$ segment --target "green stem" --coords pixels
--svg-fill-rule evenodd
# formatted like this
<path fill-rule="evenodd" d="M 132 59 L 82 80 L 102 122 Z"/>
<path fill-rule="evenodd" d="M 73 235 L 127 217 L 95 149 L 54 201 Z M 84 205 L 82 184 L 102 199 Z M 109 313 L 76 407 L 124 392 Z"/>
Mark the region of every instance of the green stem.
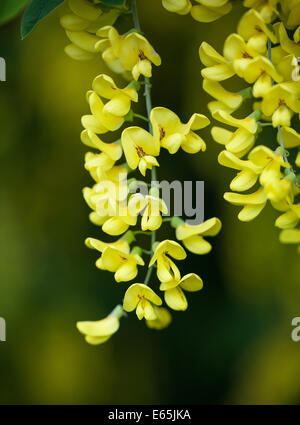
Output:
<path fill-rule="evenodd" d="M 148 118 L 143 116 L 144 115 L 138 114 L 134 112 L 133 115 L 134 117 L 139 118 L 147 122 L 149 122 L 149 119 Z"/>
<path fill-rule="evenodd" d="M 147 116 L 149 121 L 148 122 L 149 131 L 152 135 L 152 126 L 150 120 L 150 116 L 152 108 L 151 91 L 151 85 L 150 81 L 148 77 L 144 77 L 145 86 L 145 90 L 144 94 L 146 103 Z M 136 0 L 131 0 L 131 10 L 133 18 L 134 26 L 141 33 L 141 28 L 138 16 L 136 4 Z M 153 271 L 153 266 L 148 269 L 144 282 L 145 285 L 148 285 Z M 156 240 L 156 231 L 151 231 L 151 245 L 150 250 L 153 251 L 152 248 Z M 151 172 L 151 180 L 152 182 L 157 180 L 156 167 L 152 167 Z"/>
<path fill-rule="evenodd" d="M 133 231 L 134 235 L 150 235 L 153 233 L 150 231 L 143 231 L 139 230 L 141 231 L 137 230 L 139 231 Z"/>
<path fill-rule="evenodd" d="M 127 317 L 127 315 L 125 311 L 123 309 L 122 304 L 121 306 L 120 304 L 116 306 L 109 315 L 109 316 L 113 316 L 119 318 L 117 319 L 121 319 L 123 317 Z"/>
<path fill-rule="evenodd" d="M 285 151 L 284 143 L 282 135 L 281 126 L 278 126 L 278 131 L 280 142 L 281 148 L 282 148 L 284 153 L 283 155 L 284 161 L 288 163 L 288 159 L 286 154 Z M 271 63 L 272 63 L 272 43 L 270 39 L 268 39 L 268 57 Z M 274 81 L 272 78 L 272 85 L 274 85 Z"/>

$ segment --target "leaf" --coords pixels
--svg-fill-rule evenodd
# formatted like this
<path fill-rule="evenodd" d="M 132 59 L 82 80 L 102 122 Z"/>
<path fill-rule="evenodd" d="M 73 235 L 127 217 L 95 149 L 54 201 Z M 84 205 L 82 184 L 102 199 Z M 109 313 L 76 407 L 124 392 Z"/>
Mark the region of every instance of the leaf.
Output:
<path fill-rule="evenodd" d="M 1 0 L 0 7 L 0 24 L 2 24 L 10 20 L 19 14 L 25 6 L 28 1 L 29 0 Z"/>
<path fill-rule="evenodd" d="M 61 4 L 65 0 L 31 0 L 31 1 L 25 12 L 23 16 L 21 27 L 21 35 L 23 39 L 32 31 L 39 22 L 43 19 L 54 9 Z"/>
<path fill-rule="evenodd" d="M 102 0 L 100 1 L 103 5 L 104 4 L 108 6 L 122 6 L 124 5 L 126 0 Z"/>

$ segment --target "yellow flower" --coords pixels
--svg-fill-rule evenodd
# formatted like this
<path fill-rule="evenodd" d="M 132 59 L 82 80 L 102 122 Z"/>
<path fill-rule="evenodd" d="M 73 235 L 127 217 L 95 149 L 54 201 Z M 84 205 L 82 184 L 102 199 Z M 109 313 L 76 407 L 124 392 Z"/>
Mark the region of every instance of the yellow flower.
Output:
<path fill-rule="evenodd" d="M 122 306 L 118 305 L 106 318 L 98 321 L 83 321 L 77 322 L 77 328 L 85 337 L 86 342 L 92 345 L 97 345 L 101 344 L 105 342 L 113 335 L 118 331 L 120 324 L 120 318 L 124 315 L 123 311 Z"/>
<path fill-rule="evenodd" d="M 287 211 L 294 198 L 293 186 L 292 182 L 284 178 L 280 167 L 290 168 L 289 164 L 285 162 L 281 154 L 272 151 L 268 148 L 264 146 L 258 146 L 250 152 L 248 159 L 251 163 L 260 168 L 260 178 L 259 180 L 262 187 L 252 194 L 242 195 L 235 193 L 225 193 L 224 197 L 226 200 L 234 205 L 244 205 L 243 209 L 240 213 L 238 217 L 241 221 L 250 221 L 258 216 L 265 206 L 268 200 L 270 200 L 274 208 L 280 211 Z"/>
<path fill-rule="evenodd" d="M 121 165 L 114 166 L 110 168 L 107 168 L 111 160 L 106 160 L 106 158 L 101 158 L 101 155 L 106 155 L 102 153 L 100 154 L 96 154 L 89 152 L 85 156 L 85 167 L 90 173 L 93 179 L 98 183 L 102 181 L 111 181 L 114 183 L 120 183 L 126 179 L 128 170 L 125 166 Z"/>
<path fill-rule="evenodd" d="M 159 141 L 154 139 L 152 135 L 145 130 L 139 127 L 127 127 L 122 133 L 121 139 L 123 148 L 127 163 L 131 169 L 136 169 L 138 166 L 141 174 L 145 176 L 147 169 L 152 169 L 153 166 L 159 166 L 159 165 L 155 157 L 159 155 L 160 149 Z"/>
<path fill-rule="evenodd" d="M 201 255 L 206 254 L 211 251 L 212 247 L 210 243 L 206 241 L 203 237 L 206 236 L 216 236 L 220 231 L 222 226 L 221 221 L 217 218 L 212 218 L 198 225 L 193 225 L 183 224 L 179 225 L 176 229 L 176 238 L 181 241 L 188 250 L 195 254 Z"/>
<path fill-rule="evenodd" d="M 145 37 L 136 32 L 134 32 L 129 34 L 121 41 L 119 53 L 119 58 L 121 66 L 127 71 L 131 71 L 134 79 L 138 80 L 141 74 L 146 77 L 152 77 L 152 63 L 157 66 L 161 65 L 161 58 L 148 41 Z"/>
<path fill-rule="evenodd" d="M 129 281 L 133 279 L 137 276 L 138 272 L 137 265 L 143 266 L 144 262 L 140 255 L 141 253 L 141 249 L 137 247 L 133 248 L 133 249 L 130 253 L 126 253 L 112 246 L 107 246 L 103 251 L 101 258 L 96 262 L 96 266 L 100 269 L 109 271 L 115 273 L 114 277 L 117 282 L 125 282 Z"/>
<path fill-rule="evenodd" d="M 235 72 L 232 68 L 227 60 L 221 55 L 211 46 L 207 42 L 202 42 L 199 48 L 199 56 L 201 61 L 206 67 L 201 72 L 203 78 L 216 81 L 223 81 L 228 79 L 232 77 L 235 73 Z"/>
<path fill-rule="evenodd" d="M 93 91 L 89 91 L 87 94 L 87 98 L 90 108 L 92 115 L 84 115 L 81 120 L 84 128 L 98 134 L 102 134 L 111 131 L 115 131 L 121 127 L 124 122 L 124 116 L 119 116 L 105 110 L 105 105 L 102 101 L 100 97 Z"/>
<path fill-rule="evenodd" d="M 290 209 L 286 212 L 278 217 L 275 223 L 275 226 L 279 227 L 281 229 L 290 229 L 295 227 L 298 225 L 300 218 L 300 204 L 296 204 L 294 205 L 290 205 Z"/>
<path fill-rule="evenodd" d="M 285 83 L 274 85 L 266 94 L 263 99 L 261 106 L 263 114 L 269 117 L 272 117 L 273 125 L 275 128 L 280 125 L 281 126 L 290 127 L 291 123 L 291 118 L 294 112 L 299 114 L 300 110 L 299 89 L 295 90 L 296 85 L 289 85 Z"/>
<path fill-rule="evenodd" d="M 292 29 L 299 25 L 300 19 L 300 4 L 299 0 L 281 0 L 282 14 L 283 18 L 288 29 Z"/>
<path fill-rule="evenodd" d="M 162 0 L 162 4 L 164 8 L 170 12 L 173 12 L 181 15 L 185 15 L 189 13 L 191 9 L 192 5 L 190 1 L 191 0 Z"/>
<path fill-rule="evenodd" d="M 294 129 L 290 127 L 282 127 L 281 130 L 285 148 L 292 148 L 299 147 L 300 145 L 300 134 Z M 279 133 L 278 131 L 277 138 L 279 144 L 280 142 L 280 140 Z"/>
<path fill-rule="evenodd" d="M 269 158 L 269 162 L 264 168 L 260 176 L 260 183 L 264 188 L 269 200 L 278 203 L 285 201 L 288 197 L 292 190 L 292 183 L 288 180 L 282 179 L 283 175 L 281 172 L 281 167 L 289 168 L 291 166 L 284 162 L 282 155 L 272 153 L 272 157 Z"/>
<path fill-rule="evenodd" d="M 235 155 L 228 151 L 222 151 L 218 157 L 218 162 L 222 165 L 226 167 L 232 168 L 240 171 L 235 178 L 231 181 L 230 185 L 230 189 L 234 191 L 240 192 L 245 191 L 249 189 L 255 185 L 262 170 L 262 168 L 257 166 L 248 160 L 242 160 L 236 157 Z"/>
<path fill-rule="evenodd" d="M 131 107 L 131 102 L 138 102 L 138 94 L 136 90 L 132 88 L 127 88 L 119 89 L 112 78 L 104 74 L 101 74 L 94 79 L 93 84 L 93 90 L 101 97 L 110 100 L 103 106 L 103 112 L 114 115 L 120 117 L 124 117 L 129 111 Z"/>
<path fill-rule="evenodd" d="M 191 153 L 195 153 L 201 151 L 199 150 L 205 151 L 206 147 L 205 143 L 201 137 L 196 134 L 193 130 L 198 130 L 208 126 L 210 122 L 208 118 L 201 114 L 193 114 L 187 124 L 183 124 L 175 113 L 168 109 L 163 107 L 157 107 L 151 110 L 150 120 L 153 128 L 153 136 L 156 144 L 160 144 L 164 148 L 168 150 L 170 154 L 176 153 L 181 146 L 184 151 Z"/>
<path fill-rule="evenodd" d="M 251 221 L 258 216 L 265 206 L 267 202 L 267 196 L 262 187 L 259 190 L 251 194 L 246 194 L 230 193 L 228 192 L 224 194 L 224 199 L 234 205 L 243 206 L 243 208 L 240 212 L 238 216 L 239 220 L 245 222 Z"/>
<path fill-rule="evenodd" d="M 119 56 L 120 52 L 121 44 L 125 37 L 126 36 L 119 35 L 118 31 L 114 27 L 110 25 L 106 25 L 98 29 L 96 33 L 97 36 L 100 37 L 98 42 L 96 44 L 96 50 L 102 52 L 102 57 L 104 61 L 111 70 L 116 73 L 121 74 L 127 79 L 127 71 L 123 67 L 120 62 Z"/>
<path fill-rule="evenodd" d="M 154 231 L 160 228 L 162 221 L 161 213 L 166 214 L 168 213 L 168 209 L 164 201 L 158 197 L 149 195 L 147 195 L 146 198 L 147 205 L 143 214 L 141 222 L 141 227 L 143 231 L 148 231 L 146 230 Z"/>
<path fill-rule="evenodd" d="M 266 45 L 269 38 L 275 45 L 277 42 L 277 38 L 275 34 L 269 27 L 261 16 L 256 10 L 252 9 L 245 13 L 239 22 L 238 28 L 238 32 L 241 37 L 247 42 L 248 46 L 253 48 L 257 51 L 264 53 L 266 49 Z"/>
<path fill-rule="evenodd" d="M 281 132 L 282 130 L 282 137 L 284 141 L 284 144 L 285 148 L 293 148 L 300 147 L 300 135 L 297 131 L 292 128 L 288 127 L 282 127 Z M 296 166 L 300 168 L 300 151 L 299 149 L 295 162 Z M 280 143 L 279 131 L 277 137 L 278 143 Z"/>
<path fill-rule="evenodd" d="M 176 242 L 170 240 L 166 240 L 157 244 L 154 250 L 154 253 L 150 261 L 149 266 L 150 267 L 154 265 L 157 261 L 157 275 L 160 282 L 166 283 L 174 280 L 179 281 L 181 277 L 180 272 L 176 265 L 169 257 L 171 257 L 177 260 L 182 260 L 186 258 L 186 253 L 182 246 Z"/>
<path fill-rule="evenodd" d="M 105 25 L 113 25 L 120 14 L 120 10 L 113 9 L 107 13 L 102 12 L 101 8 L 95 6 L 87 0 L 69 0 L 68 4 L 71 12 L 61 17 L 60 22 L 62 26 L 66 31 L 68 37 L 72 43 L 65 47 L 65 51 L 67 55 L 76 60 L 90 60 L 97 54 L 98 50 L 96 45 L 99 39 L 95 34 L 97 30 Z"/>
<path fill-rule="evenodd" d="M 135 278 L 138 272 L 137 265 L 143 266 L 144 262 L 140 255 L 142 250 L 136 246 L 130 253 L 130 248 L 129 243 L 121 239 L 118 241 L 111 243 L 106 243 L 93 238 L 87 238 L 85 243 L 88 247 L 96 250 L 102 253 L 100 257 L 96 262 L 96 267 L 102 270 L 106 270 L 115 273 L 115 278 L 116 282 L 126 282 Z"/>
<path fill-rule="evenodd" d="M 130 246 L 127 241 L 121 239 L 115 242 L 107 243 L 94 238 L 87 238 L 85 241 L 86 246 L 91 249 L 94 249 L 102 253 L 107 247 L 113 247 L 126 254 L 129 254 L 130 250 Z"/>
<path fill-rule="evenodd" d="M 202 75 L 205 79 L 217 81 L 223 81 L 236 74 L 247 82 L 252 84 L 265 74 L 277 82 L 281 82 L 283 79 L 282 75 L 278 73 L 272 62 L 265 57 L 261 55 L 259 51 L 255 49 L 255 46 L 251 47 L 240 35 L 233 33 L 226 38 L 223 51 L 224 57 L 219 54 L 210 46 L 206 43 L 202 43 L 199 50 L 200 60 L 208 67 L 202 70 Z M 217 98 L 211 91 L 220 93 L 219 98 L 225 90 L 219 85 L 215 85 L 215 88 L 209 89 L 208 93 Z M 226 106 L 238 108 L 239 104 L 236 105 L 231 103 Z M 263 49 L 266 50 L 266 44 Z"/>
<path fill-rule="evenodd" d="M 281 48 L 286 52 L 296 57 L 300 57 L 300 47 L 298 43 L 291 40 L 290 39 L 284 26 L 283 23 L 279 23 L 281 24 L 278 24 L 278 32 L 280 44 Z"/>
<path fill-rule="evenodd" d="M 140 283 L 137 283 L 130 286 L 127 290 L 124 297 L 123 305 L 124 311 L 131 312 L 136 309 L 136 314 L 139 320 L 141 320 L 144 318 L 147 320 L 156 320 L 157 316 L 154 309 L 154 306 L 159 306 L 162 304 L 162 300 L 155 293 L 152 289 L 145 285 Z"/>
<path fill-rule="evenodd" d="M 280 242 L 284 244 L 299 244 L 298 247 L 298 251 L 300 255 L 300 229 L 285 229 L 287 230 L 283 230 L 280 234 Z"/>
<path fill-rule="evenodd" d="M 243 98 L 241 94 L 231 92 L 223 88 L 221 84 L 217 81 L 205 79 L 203 81 L 203 89 L 210 95 L 223 104 L 231 110 L 237 110 L 241 106 L 243 102 Z"/>
<path fill-rule="evenodd" d="M 232 153 L 238 157 L 244 156 L 254 145 L 258 128 L 256 120 L 253 118 L 236 119 L 226 112 L 218 110 L 213 115 L 214 118 L 224 124 L 237 128 L 237 129 L 234 133 L 222 128 L 218 127 L 213 127 L 212 132 L 212 137 L 216 142 L 224 144 L 227 150 Z"/>
<path fill-rule="evenodd" d="M 244 6 L 250 8 L 256 9 L 259 12 L 263 19 L 265 23 L 270 23 L 277 17 L 278 13 L 276 7 L 276 6 L 279 1 L 280 0 L 244 0 Z"/>
<path fill-rule="evenodd" d="M 207 23 L 212 22 L 216 20 L 229 13 L 232 9 L 232 5 L 230 1 L 226 0 L 195 0 L 201 5 L 196 5 L 192 7 L 191 12 L 192 17 L 199 22 L 203 22 Z"/>
<path fill-rule="evenodd" d="M 87 146 L 97 149 L 101 152 L 104 153 L 114 162 L 120 159 L 122 155 L 122 149 L 119 145 L 112 143 L 106 143 L 102 141 L 99 137 L 90 130 L 83 130 L 81 134 L 81 142 Z"/>
<path fill-rule="evenodd" d="M 159 290 L 164 291 L 164 298 L 167 305 L 174 310 L 179 311 L 184 311 L 188 308 L 188 303 L 185 295 L 183 290 L 190 292 L 195 292 L 201 290 L 203 287 L 203 282 L 201 278 L 197 275 L 193 273 L 189 273 L 191 274 L 186 275 L 179 281 L 174 280 L 170 282 L 166 283 L 162 283 Z"/>
<path fill-rule="evenodd" d="M 121 185 L 121 190 L 119 191 L 117 186 L 114 186 L 114 182 L 104 181 L 103 185 L 99 184 L 94 186 L 92 189 L 87 187 L 83 190 L 84 198 L 88 205 L 93 211 L 90 215 L 90 220 L 95 224 L 101 226 L 104 232 L 112 236 L 117 236 L 123 233 L 131 226 L 135 226 L 137 222 L 137 216 L 138 212 L 132 213 L 124 203 L 124 202 L 128 188 Z M 96 188 L 100 186 L 101 193 L 97 193 Z M 117 201 L 121 197 L 121 202 Z"/>
<path fill-rule="evenodd" d="M 172 317 L 170 313 L 166 308 L 153 306 L 156 317 L 156 319 L 152 320 L 146 320 L 146 324 L 149 328 L 159 330 L 161 330 L 167 327 L 171 323 L 172 319 Z"/>
<path fill-rule="evenodd" d="M 129 213 L 127 209 L 125 208 L 120 215 L 106 219 L 102 226 L 102 230 L 106 233 L 112 236 L 117 236 L 122 234 L 128 230 L 129 226 L 135 226 L 137 221 L 137 216 L 133 216 Z M 121 206 L 116 207 L 122 210 Z"/>
<path fill-rule="evenodd" d="M 96 154 L 92 152 L 87 152 L 85 155 L 85 161 L 84 165 L 86 170 L 88 170 L 93 179 L 97 182 L 104 179 L 108 172 L 114 167 L 115 161 L 113 160 L 105 153 Z M 124 174 L 126 172 L 126 168 L 122 166 Z"/>

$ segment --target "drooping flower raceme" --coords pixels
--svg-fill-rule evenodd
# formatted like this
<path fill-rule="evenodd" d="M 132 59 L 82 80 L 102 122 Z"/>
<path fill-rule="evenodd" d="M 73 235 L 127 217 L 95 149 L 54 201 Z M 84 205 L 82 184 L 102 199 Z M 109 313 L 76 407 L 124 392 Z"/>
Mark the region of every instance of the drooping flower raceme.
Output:
<path fill-rule="evenodd" d="M 165 221 L 163 216 L 168 214 L 168 208 L 161 196 L 160 187 L 135 179 L 134 174 L 138 169 L 137 178 L 151 174 L 151 180 L 155 182 L 161 148 L 173 155 L 181 149 L 191 155 L 206 151 L 206 143 L 197 132 L 210 124 L 209 118 L 195 112 L 185 124 L 174 111 L 163 107 L 151 107 L 150 80 L 152 67 L 161 65 L 161 58 L 140 30 L 135 7 L 135 0 L 130 1 L 135 28 L 122 35 L 113 25 L 121 13 L 127 12 L 126 5 L 124 9 L 112 7 L 109 11 L 102 11 L 98 3 L 87 0 L 68 0 L 70 13 L 61 17 L 61 22 L 71 43 L 65 50 L 71 58 L 85 60 L 100 56 L 112 71 L 123 76 L 129 83 L 117 84 L 111 76 L 104 74 L 96 76 L 86 96 L 89 110 L 81 119 L 82 125 L 81 142 L 92 150 L 86 153 L 84 165 L 94 181 L 92 186 L 83 188 L 84 199 L 91 210 L 90 220 L 113 240 L 103 241 L 103 237 L 88 237 L 85 242 L 88 247 L 97 251 L 96 267 L 102 271 L 113 273 L 115 281 L 121 285 L 131 282 L 125 293 L 122 306 L 118 305 L 105 319 L 93 322 L 78 322 L 77 327 L 89 344 L 100 344 L 108 340 L 119 328 L 121 318 L 134 310 L 139 320 L 145 319 L 147 326 L 151 329 L 163 329 L 171 323 L 171 315 L 167 307 L 176 311 L 187 310 L 188 304 L 185 292 L 196 292 L 203 288 L 203 280 L 193 272 L 182 277 L 176 261 L 185 259 L 187 255 L 180 243 L 169 239 L 158 242 L 156 233 Z M 187 225 L 178 216 L 167 220 L 176 231 L 176 237 L 191 251 L 197 254 L 204 254 L 210 252 L 211 246 L 202 236 L 216 236 L 222 227 L 220 221 L 215 218 L 197 226 Z M 191 12 L 197 20 L 211 21 L 228 12 L 231 7 L 230 2 L 216 0 L 210 5 L 205 1 L 199 0 L 193 7 L 189 1 L 164 1 L 164 7 L 179 13 Z M 142 84 L 145 88 L 147 117 L 135 113 L 134 108 L 139 99 Z M 140 234 L 150 236 L 151 242 L 147 249 L 142 248 L 138 238 Z M 147 130 L 135 123 L 125 126 L 136 119 L 142 119 L 149 124 Z M 145 277 L 140 280 L 139 275 L 146 264 L 147 270 Z M 156 266 L 157 289 L 151 288 L 155 281 L 153 272 Z M 146 194 L 137 190 L 141 184 L 144 189 L 150 187 Z M 145 260 L 145 255 L 151 255 L 150 262 Z M 166 306 L 162 306 L 164 298 Z"/>
<path fill-rule="evenodd" d="M 300 162 L 299 145 L 300 136 L 293 127 L 293 119 L 300 114 L 300 82 L 298 60 L 300 53 L 299 41 L 300 9 L 300 1 L 289 2 L 284 0 L 245 0 L 244 5 L 250 9 L 240 19 L 236 33 L 230 35 L 226 38 L 222 55 L 206 42 L 202 43 L 199 50 L 200 59 L 205 67 L 202 71 L 204 90 L 215 99 L 208 106 L 213 117 L 219 123 L 212 128 L 211 134 L 214 140 L 224 146 L 224 150 L 219 154 L 218 162 L 239 172 L 229 185 L 232 192 L 225 193 L 224 198 L 229 202 L 242 208 L 238 216 L 241 221 L 251 221 L 259 215 L 269 200 L 274 209 L 282 213 L 274 224 L 283 230 L 279 239 L 285 243 L 296 240 L 298 220 L 297 214 L 299 203 L 297 199 L 300 192 L 296 169 Z M 234 76 L 238 76 L 247 83 L 248 87 L 237 93 L 231 92 L 224 88 L 222 83 Z M 253 112 L 244 118 L 235 117 L 235 112 L 249 99 L 253 99 Z M 267 126 L 273 127 L 277 131 L 268 147 L 264 131 Z M 259 146 L 255 146 L 258 140 Z"/>

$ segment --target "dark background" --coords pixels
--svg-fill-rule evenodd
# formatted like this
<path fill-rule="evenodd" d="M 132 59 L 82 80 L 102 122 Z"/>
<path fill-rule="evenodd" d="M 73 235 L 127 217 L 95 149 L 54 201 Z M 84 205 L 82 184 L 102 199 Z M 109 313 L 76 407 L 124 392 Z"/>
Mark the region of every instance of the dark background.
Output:
<path fill-rule="evenodd" d="M 1 273 L 0 315 L 7 320 L 7 343 L 0 343 L 0 404 L 68 403 L 72 404 L 157 403 L 298 403 L 300 399 L 300 344 L 291 341 L 291 319 L 300 315 L 299 257 L 295 246 L 281 246 L 278 241 L 278 230 L 273 226 L 277 214 L 269 206 L 253 223 L 243 224 L 237 220 L 238 209 L 226 203 L 223 198 L 234 172 L 217 164 L 217 156 L 222 147 L 211 139 L 209 130 L 204 132 L 208 152 L 192 155 L 181 152 L 172 157 L 163 151 L 160 161 L 159 178 L 171 180 L 205 180 L 205 217 L 219 216 L 224 228 L 218 237 L 211 239 L 214 248 L 211 254 L 202 257 L 189 254 L 187 261 L 180 263 L 182 273 L 196 272 L 203 278 L 205 285 L 203 292 L 189 295 L 189 309 L 184 313 L 174 313 L 172 326 L 161 332 L 150 330 L 132 314 L 122 322 L 120 331 L 106 344 L 96 347 L 88 346 L 75 328 L 76 320 L 101 319 L 120 301 L 127 285 L 114 283 L 112 274 L 100 271 L 93 265 L 98 255 L 83 245 L 86 236 L 102 237 L 100 230 L 89 223 L 87 207 L 82 198 L 81 189 L 92 181 L 83 167 L 84 146 L 79 143 L 80 116 L 88 112 L 84 94 L 97 74 L 108 71 L 99 58 L 92 62 L 82 63 L 72 61 L 62 51 L 68 41 L 57 20 L 62 10 L 52 13 L 24 42 L 19 39 L 19 19 L 0 28 L 0 55 L 7 60 L 7 83 L 1 83 L 0 109 L 1 125 L 0 165 L 1 169 L 1 209 L 0 213 L 1 245 L 0 261 Z M 153 105 L 170 107 L 185 121 L 196 111 L 209 115 L 206 106 L 208 98 L 202 90 L 198 47 L 204 39 L 221 51 L 225 37 L 235 30 L 238 19 L 244 10 L 238 1 L 232 13 L 216 23 L 207 25 L 198 23 L 189 16 L 181 16 L 164 11 L 159 0 L 144 1 L 138 0 L 142 29 L 163 58 L 163 65 L 153 71 Z M 271 130 L 261 141 L 275 148 L 277 140 Z M 165 224 L 159 237 L 175 237 Z M 228 85 L 233 91 L 244 87 L 239 80 Z"/>

